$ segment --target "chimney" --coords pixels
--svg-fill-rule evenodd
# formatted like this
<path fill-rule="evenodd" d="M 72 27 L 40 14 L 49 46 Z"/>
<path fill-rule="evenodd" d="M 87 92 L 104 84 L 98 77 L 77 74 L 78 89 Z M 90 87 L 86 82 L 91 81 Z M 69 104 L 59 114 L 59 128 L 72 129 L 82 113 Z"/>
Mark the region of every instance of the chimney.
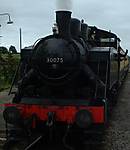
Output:
<path fill-rule="evenodd" d="M 63 38 L 67 39 L 71 38 L 70 27 L 71 17 L 71 13 L 73 12 L 67 11 L 56 11 L 56 22 L 58 27 L 59 35 L 62 39 Z"/>

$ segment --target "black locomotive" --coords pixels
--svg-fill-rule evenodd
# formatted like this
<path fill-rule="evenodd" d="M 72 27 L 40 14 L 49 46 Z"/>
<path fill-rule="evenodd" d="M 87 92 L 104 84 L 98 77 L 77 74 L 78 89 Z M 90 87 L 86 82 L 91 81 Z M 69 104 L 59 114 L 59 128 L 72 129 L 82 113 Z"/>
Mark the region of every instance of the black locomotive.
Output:
<path fill-rule="evenodd" d="M 67 127 L 69 126 L 78 128 L 87 129 L 94 124 L 105 124 L 107 121 L 107 116 L 109 104 L 114 101 L 111 96 L 115 94 L 120 86 L 128 71 L 129 64 L 127 55 L 128 51 L 124 52 L 120 45 L 120 40 L 116 34 L 90 26 L 75 18 L 71 18 L 71 12 L 67 11 L 56 11 L 56 25 L 53 29 L 53 35 L 50 35 L 39 40 L 31 47 L 26 48 L 21 50 L 20 79 L 18 83 L 18 90 L 13 99 L 13 103 L 4 110 L 4 118 L 7 124 L 12 124 L 17 129 L 12 135 L 12 129 L 8 134 L 9 141 L 13 138 L 14 141 L 32 138 L 28 135 L 31 133 L 32 137 L 35 135 L 48 134 L 46 129 L 55 126 L 59 127 L 57 130 L 62 126 Z"/>

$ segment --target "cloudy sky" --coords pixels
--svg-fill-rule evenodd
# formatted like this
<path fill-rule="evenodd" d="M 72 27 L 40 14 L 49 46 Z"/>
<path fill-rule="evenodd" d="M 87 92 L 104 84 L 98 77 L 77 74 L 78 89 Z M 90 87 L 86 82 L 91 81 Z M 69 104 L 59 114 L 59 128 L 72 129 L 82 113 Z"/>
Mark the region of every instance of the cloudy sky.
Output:
<path fill-rule="evenodd" d="M 7 25 L 8 17 L 6 16 L 0 16 L 0 24 L 2 25 L 0 28 L 0 35 L 4 36 L 0 39 L 1 46 L 2 45 L 8 47 L 12 45 L 16 46 L 19 50 L 19 28 L 22 28 L 23 38 L 23 47 L 28 46 L 32 44 L 39 38 L 51 33 L 52 27 L 53 24 L 55 19 L 55 15 L 54 13 L 57 8 L 56 4 L 56 0 L 0 0 L 0 13 L 2 13 L 6 12 L 10 13 L 12 19 L 14 23 L 11 25 Z M 78 17 L 80 19 L 85 19 L 86 23 L 89 25 L 93 25 L 116 33 L 121 39 L 123 48 L 128 49 L 129 49 L 129 56 L 130 54 L 130 10 L 129 5 L 130 7 L 130 1 L 128 0 L 111 0 L 107 1 L 101 0 L 72 0 L 73 2 L 72 7 L 73 15 L 74 17 Z M 67 5 L 70 9 L 71 9 L 71 5 Z M 62 0 L 65 1 L 71 1 L 69 0 Z"/>

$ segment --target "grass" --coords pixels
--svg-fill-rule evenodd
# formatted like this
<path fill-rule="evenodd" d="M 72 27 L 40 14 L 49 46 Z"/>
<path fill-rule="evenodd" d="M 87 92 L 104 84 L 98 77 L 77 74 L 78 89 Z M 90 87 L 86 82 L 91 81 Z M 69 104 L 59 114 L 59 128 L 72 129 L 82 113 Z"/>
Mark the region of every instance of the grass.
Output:
<path fill-rule="evenodd" d="M 6 81 L 6 83 L 4 80 L 0 80 L 0 92 L 6 89 L 10 88 L 10 84 Z"/>

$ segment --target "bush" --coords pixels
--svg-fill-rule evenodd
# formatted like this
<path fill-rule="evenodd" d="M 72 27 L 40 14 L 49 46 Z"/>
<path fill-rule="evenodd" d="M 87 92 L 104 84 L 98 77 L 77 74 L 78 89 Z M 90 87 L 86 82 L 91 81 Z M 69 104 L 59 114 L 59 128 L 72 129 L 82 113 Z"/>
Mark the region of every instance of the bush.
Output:
<path fill-rule="evenodd" d="M 1 90 L 4 86 L 4 88 L 9 87 L 10 83 L 11 84 L 13 77 L 18 65 L 18 63 L 20 59 L 20 55 L 18 54 L 11 54 L 13 53 L 4 54 L 0 53 L 0 88 Z"/>

